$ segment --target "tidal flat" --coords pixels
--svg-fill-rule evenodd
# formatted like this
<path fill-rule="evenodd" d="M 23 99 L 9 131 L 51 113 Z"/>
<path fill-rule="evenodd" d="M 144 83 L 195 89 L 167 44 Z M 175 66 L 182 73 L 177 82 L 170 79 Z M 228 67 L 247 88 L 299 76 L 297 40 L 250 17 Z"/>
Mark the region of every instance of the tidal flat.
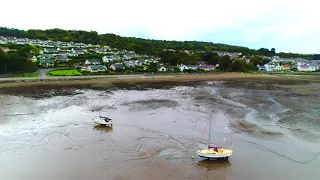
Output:
<path fill-rule="evenodd" d="M 272 179 L 290 180 L 299 179 L 318 180 L 320 176 L 318 169 L 320 162 L 319 156 L 320 150 L 320 83 L 307 80 L 292 81 L 292 80 L 277 81 L 271 80 L 235 79 L 233 80 L 220 80 L 188 82 L 147 82 L 106 85 L 69 85 L 63 86 L 49 85 L 0 88 L 0 179 L 21 180 L 82 180 L 131 179 L 144 180 L 191 179 L 266 180 Z M 212 112 L 211 143 L 231 148 L 234 152 L 228 161 L 220 160 L 211 161 L 200 159 L 195 152 L 200 144 L 206 144 L 208 139 L 208 123 Z M 97 126 L 92 120 L 100 115 L 114 119 L 114 124 L 112 128 Z"/>

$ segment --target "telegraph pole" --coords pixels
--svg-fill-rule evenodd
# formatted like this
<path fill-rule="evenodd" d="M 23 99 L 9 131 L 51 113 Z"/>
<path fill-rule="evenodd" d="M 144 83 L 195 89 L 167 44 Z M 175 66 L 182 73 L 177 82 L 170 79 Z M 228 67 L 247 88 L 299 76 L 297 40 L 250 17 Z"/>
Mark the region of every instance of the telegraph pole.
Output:
<path fill-rule="evenodd" d="M 7 64 L 5 64 L 5 70 L 7 76 Z"/>

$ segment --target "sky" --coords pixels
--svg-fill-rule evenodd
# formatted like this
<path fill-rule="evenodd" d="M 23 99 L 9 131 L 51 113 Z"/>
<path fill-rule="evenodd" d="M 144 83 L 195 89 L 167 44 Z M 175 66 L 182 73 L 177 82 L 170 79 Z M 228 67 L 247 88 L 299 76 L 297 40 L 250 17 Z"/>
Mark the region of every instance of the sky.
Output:
<path fill-rule="evenodd" d="M 27 30 L 32 29 L 47 29 L 58 28 L 68 30 L 77 30 L 96 31 L 101 34 L 106 33 L 113 33 L 122 36 L 166 40 L 177 40 L 181 41 L 190 40 L 203 41 L 233 45 L 243 46 L 255 49 L 264 48 L 275 48 L 277 52 L 314 53 L 320 53 L 320 18 L 319 3 L 315 0 L 292 1 L 288 0 L 269 0 L 265 1 L 251 0 L 137 0 L 58 0 L 51 1 L 44 0 L 12 0 L 2 2 L 0 26 Z"/>

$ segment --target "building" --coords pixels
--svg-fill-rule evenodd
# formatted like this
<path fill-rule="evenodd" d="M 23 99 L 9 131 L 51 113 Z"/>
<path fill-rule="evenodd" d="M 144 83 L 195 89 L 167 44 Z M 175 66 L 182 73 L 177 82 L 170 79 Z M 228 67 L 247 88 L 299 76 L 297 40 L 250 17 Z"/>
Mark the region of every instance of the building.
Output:
<path fill-rule="evenodd" d="M 85 64 L 88 65 L 100 65 L 100 60 L 96 59 L 89 59 L 85 61 Z"/>
<path fill-rule="evenodd" d="M 103 65 L 90 65 L 87 67 L 87 71 L 92 72 L 103 72 L 107 71 L 107 67 Z"/>

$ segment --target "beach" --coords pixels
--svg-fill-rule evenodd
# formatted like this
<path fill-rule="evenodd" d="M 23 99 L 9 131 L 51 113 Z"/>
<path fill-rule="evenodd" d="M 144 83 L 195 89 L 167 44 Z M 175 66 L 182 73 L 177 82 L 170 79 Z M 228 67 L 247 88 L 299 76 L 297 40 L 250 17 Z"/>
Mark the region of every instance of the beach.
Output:
<path fill-rule="evenodd" d="M 319 116 L 320 84 L 317 76 L 303 76 L 256 74 L 222 73 L 224 74 L 205 75 L 155 76 L 130 76 L 122 76 L 110 78 L 33 80 L 0 82 L 1 117 L 0 124 L 0 179 L 21 180 L 33 180 L 48 179 L 52 180 L 111 179 L 163 180 L 168 179 L 213 179 L 244 180 L 257 179 L 262 180 L 277 179 L 286 180 L 301 179 L 316 180 L 320 175 L 319 171 L 320 135 Z M 235 152 L 228 160 L 207 161 L 197 157 L 195 151 L 201 144 L 207 144 L 208 136 L 208 121 L 212 118 L 211 144 L 229 147 Z M 111 117 L 115 121 L 112 128 L 97 126 L 92 120 L 100 115 Z"/>

